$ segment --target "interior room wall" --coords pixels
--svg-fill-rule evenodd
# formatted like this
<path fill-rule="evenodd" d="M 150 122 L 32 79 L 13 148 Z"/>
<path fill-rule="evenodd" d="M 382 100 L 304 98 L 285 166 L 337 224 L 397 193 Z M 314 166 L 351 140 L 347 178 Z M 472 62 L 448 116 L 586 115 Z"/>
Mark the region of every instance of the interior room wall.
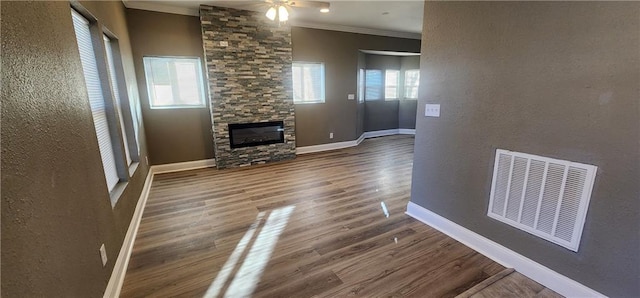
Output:
<path fill-rule="evenodd" d="M 206 82 L 206 73 L 200 24 L 198 17 L 147 11 L 135 9 L 127 9 L 127 20 L 130 32 L 137 80 L 140 90 L 142 109 L 149 145 L 149 156 L 151 165 L 210 159 L 214 158 L 214 142 L 211 130 L 210 108 L 154 109 L 150 109 L 143 60 L 143 56 L 177 56 L 196 57 L 200 59 L 203 67 L 203 82 Z M 207 102 L 209 96 L 205 91 Z"/>
<path fill-rule="evenodd" d="M 396 38 L 316 29 L 297 27 L 292 27 L 292 53 L 294 61 L 302 61 L 321 62 L 325 63 L 326 89 L 326 102 L 319 104 L 295 104 L 296 114 L 296 145 L 299 147 L 355 140 L 361 135 L 357 133 L 358 121 L 358 104 L 356 99 L 348 100 L 348 94 L 357 94 L 357 75 L 359 50 L 375 50 L 405 52 L 420 52 L 420 40 Z M 334 139 L 329 138 L 330 132 L 334 132 Z"/>
<path fill-rule="evenodd" d="M 403 98 L 399 101 L 398 112 L 398 128 L 403 129 L 415 129 L 416 118 L 417 108 L 417 99 L 411 99 Z M 400 68 L 403 82 L 401 85 L 404 90 L 404 73 L 406 70 L 419 69 L 420 67 L 420 56 L 407 56 L 401 57 Z"/>
<path fill-rule="evenodd" d="M 148 173 L 148 166 L 143 162 L 147 156 L 143 125 L 139 132 L 141 162 L 113 209 L 106 183 L 72 20 L 70 3 L 63 1 L 3 2 L 0 14 L 2 42 L 2 91 L 1 138 L 2 156 L 1 167 L 2 209 L 1 290 L 4 297 L 102 297 Z M 135 101 L 138 97 L 124 5 L 120 2 L 80 2 L 105 26 L 118 37 L 129 98 Z M 102 266 L 99 249 L 104 242 L 108 258 L 106 266 Z"/>
<path fill-rule="evenodd" d="M 610 297 L 631 297 L 640 294 L 640 233 L 640 92 L 640 2 L 429 2 L 425 4 L 420 90 L 417 115 L 423 115 L 425 103 L 441 103 L 441 118 L 418 117 L 415 141 L 415 150 L 411 201 Z M 575 252 L 511 227 L 486 216 L 490 192 L 495 150 L 499 148 L 595 165 L 598 170 L 579 249 Z"/>
<path fill-rule="evenodd" d="M 357 67 L 358 75 L 357 88 L 362 88 L 362 92 L 358 92 L 356 89 L 356 94 L 357 106 L 356 111 L 357 111 L 356 134 L 357 136 L 361 136 L 364 132 L 365 105 L 364 100 L 364 83 L 362 87 L 359 83 L 364 82 L 364 72 L 366 68 L 366 54 L 360 51 L 358 51 L 358 58 Z M 362 74 L 362 79 L 358 78 Z"/>
<path fill-rule="evenodd" d="M 364 127 L 364 131 L 374 131 L 392 129 L 397 129 L 399 121 L 398 116 L 399 99 L 389 100 L 384 99 L 384 86 L 385 82 L 384 78 L 386 70 L 400 70 L 401 64 L 401 57 L 397 56 L 366 54 L 366 69 L 377 70 L 381 70 L 383 79 L 382 98 L 378 100 L 365 100 Z"/>
<path fill-rule="evenodd" d="M 296 104 L 296 143 L 298 147 L 353 140 L 357 139 L 364 130 L 364 104 L 347 98 L 348 94 L 357 94 L 357 76 L 359 49 L 365 49 L 394 51 L 403 52 L 420 52 L 420 40 L 398 38 L 296 27 L 292 27 L 292 53 L 294 61 L 319 61 L 325 63 L 326 79 L 326 102 L 322 104 Z M 155 144 L 150 147 L 150 164 L 156 164 L 213 158 L 213 140 L 210 133 L 211 121 L 206 110 L 149 110 L 141 58 L 145 55 L 165 55 L 203 55 L 201 29 L 194 29 L 195 24 L 199 23 L 199 17 L 178 15 L 129 9 L 127 13 L 133 44 L 134 61 L 138 66 L 136 70 L 147 128 L 148 142 Z M 329 132 L 334 132 L 334 139 L 329 138 Z"/>
<path fill-rule="evenodd" d="M 417 100 L 411 99 L 406 99 L 404 93 L 404 71 L 411 69 L 419 69 L 420 56 L 395 56 L 391 54 L 387 55 L 371 54 L 365 54 L 365 69 L 377 69 L 382 71 L 384 76 L 385 70 L 400 70 L 399 97 L 397 100 L 386 100 L 364 101 L 364 132 L 402 128 L 405 129 L 414 129 L 415 125 L 417 104 Z"/>

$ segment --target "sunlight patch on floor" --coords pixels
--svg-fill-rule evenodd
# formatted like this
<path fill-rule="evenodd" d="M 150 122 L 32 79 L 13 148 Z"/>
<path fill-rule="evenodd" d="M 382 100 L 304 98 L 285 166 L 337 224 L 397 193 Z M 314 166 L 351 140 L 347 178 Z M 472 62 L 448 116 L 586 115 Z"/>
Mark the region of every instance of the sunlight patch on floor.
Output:
<path fill-rule="evenodd" d="M 236 246 L 233 252 L 226 262 L 209 288 L 204 296 L 206 298 L 218 297 L 222 294 L 225 297 L 248 297 L 252 294 L 259 282 L 262 274 L 267 265 L 272 253 L 281 234 L 284 230 L 295 207 L 296 206 L 287 206 L 269 212 L 264 225 L 260 228 L 260 223 L 265 216 L 265 212 L 260 212 L 254 223 Z M 231 281 L 229 281 L 234 271 L 238 270 L 233 276 Z M 259 231 L 258 235 L 254 236 L 256 231 Z"/>

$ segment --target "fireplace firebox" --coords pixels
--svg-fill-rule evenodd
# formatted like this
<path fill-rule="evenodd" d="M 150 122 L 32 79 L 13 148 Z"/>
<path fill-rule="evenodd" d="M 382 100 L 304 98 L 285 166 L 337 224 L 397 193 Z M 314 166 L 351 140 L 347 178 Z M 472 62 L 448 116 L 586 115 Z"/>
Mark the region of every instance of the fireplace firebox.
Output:
<path fill-rule="evenodd" d="M 270 144 L 280 143 L 284 143 L 284 125 L 283 121 L 276 121 L 272 122 L 246 123 L 232 124 L 228 124 L 230 142 L 230 146 L 232 149 L 237 148 L 247 147 Z"/>

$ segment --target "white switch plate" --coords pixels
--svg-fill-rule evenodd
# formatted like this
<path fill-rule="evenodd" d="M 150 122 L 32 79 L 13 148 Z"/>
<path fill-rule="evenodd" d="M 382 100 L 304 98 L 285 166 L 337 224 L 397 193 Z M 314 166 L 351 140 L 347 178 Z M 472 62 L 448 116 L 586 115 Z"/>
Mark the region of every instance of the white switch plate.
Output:
<path fill-rule="evenodd" d="M 348 100 L 354 100 L 355 98 L 355 94 L 348 94 Z"/>
<path fill-rule="evenodd" d="M 100 248 L 100 253 L 103 266 L 103 268 L 106 264 L 108 259 L 107 258 L 106 249 L 104 244 L 102 244 Z"/>
<path fill-rule="evenodd" d="M 428 117 L 440 117 L 440 104 L 426 104 L 425 107 L 425 116 Z"/>
<path fill-rule="evenodd" d="M 329 136 L 330 139 L 333 139 L 333 133 L 330 133 Z"/>

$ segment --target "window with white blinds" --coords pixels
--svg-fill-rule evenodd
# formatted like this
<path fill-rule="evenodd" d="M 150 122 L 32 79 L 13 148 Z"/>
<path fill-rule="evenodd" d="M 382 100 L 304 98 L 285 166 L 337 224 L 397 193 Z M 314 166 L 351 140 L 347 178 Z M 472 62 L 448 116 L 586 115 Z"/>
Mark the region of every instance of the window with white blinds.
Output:
<path fill-rule="evenodd" d="M 382 71 L 380 70 L 367 69 L 365 72 L 365 100 L 369 101 L 374 100 L 378 100 L 382 99 L 382 92 L 383 86 Z"/>
<path fill-rule="evenodd" d="M 388 100 L 399 99 L 399 93 L 400 75 L 398 70 L 385 70 L 385 99 Z"/>
<path fill-rule="evenodd" d="M 420 71 L 416 69 L 414 70 L 406 70 L 404 74 L 404 98 L 409 99 L 417 99 L 418 97 Z"/>
<path fill-rule="evenodd" d="M 78 45 L 87 90 L 98 141 L 107 186 L 110 192 L 120 180 L 117 170 L 116 162 L 108 123 L 104 97 L 98 70 L 97 63 L 92 41 L 89 22 L 77 12 L 72 9 L 72 17 Z"/>
<path fill-rule="evenodd" d="M 294 103 L 321 103 L 325 102 L 325 89 L 324 64 L 319 63 L 295 62 L 292 64 L 293 90 L 293 95 Z"/>
<path fill-rule="evenodd" d="M 129 147 L 129 143 L 127 137 L 127 130 L 123 118 L 125 114 L 122 109 L 121 99 L 120 97 L 114 59 L 113 48 L 113 44 L 110 39 L 110 38 L 103 34 L 109 71 L 110 84 L 115 100 L 116 109 L 117 109 L 120 115 L 119 120 L 123 140 L 124 144 L 127 165 L 131 165 L 132 160 Z"/>
<path fill-rule="evenodd" d="M 146 78 L 150 104 L 151 109 L 168 108 L 201 108 L 206 107 L 202 77 L 203 77 L 199 58 L 177 57 L 143 57 Z"/>

